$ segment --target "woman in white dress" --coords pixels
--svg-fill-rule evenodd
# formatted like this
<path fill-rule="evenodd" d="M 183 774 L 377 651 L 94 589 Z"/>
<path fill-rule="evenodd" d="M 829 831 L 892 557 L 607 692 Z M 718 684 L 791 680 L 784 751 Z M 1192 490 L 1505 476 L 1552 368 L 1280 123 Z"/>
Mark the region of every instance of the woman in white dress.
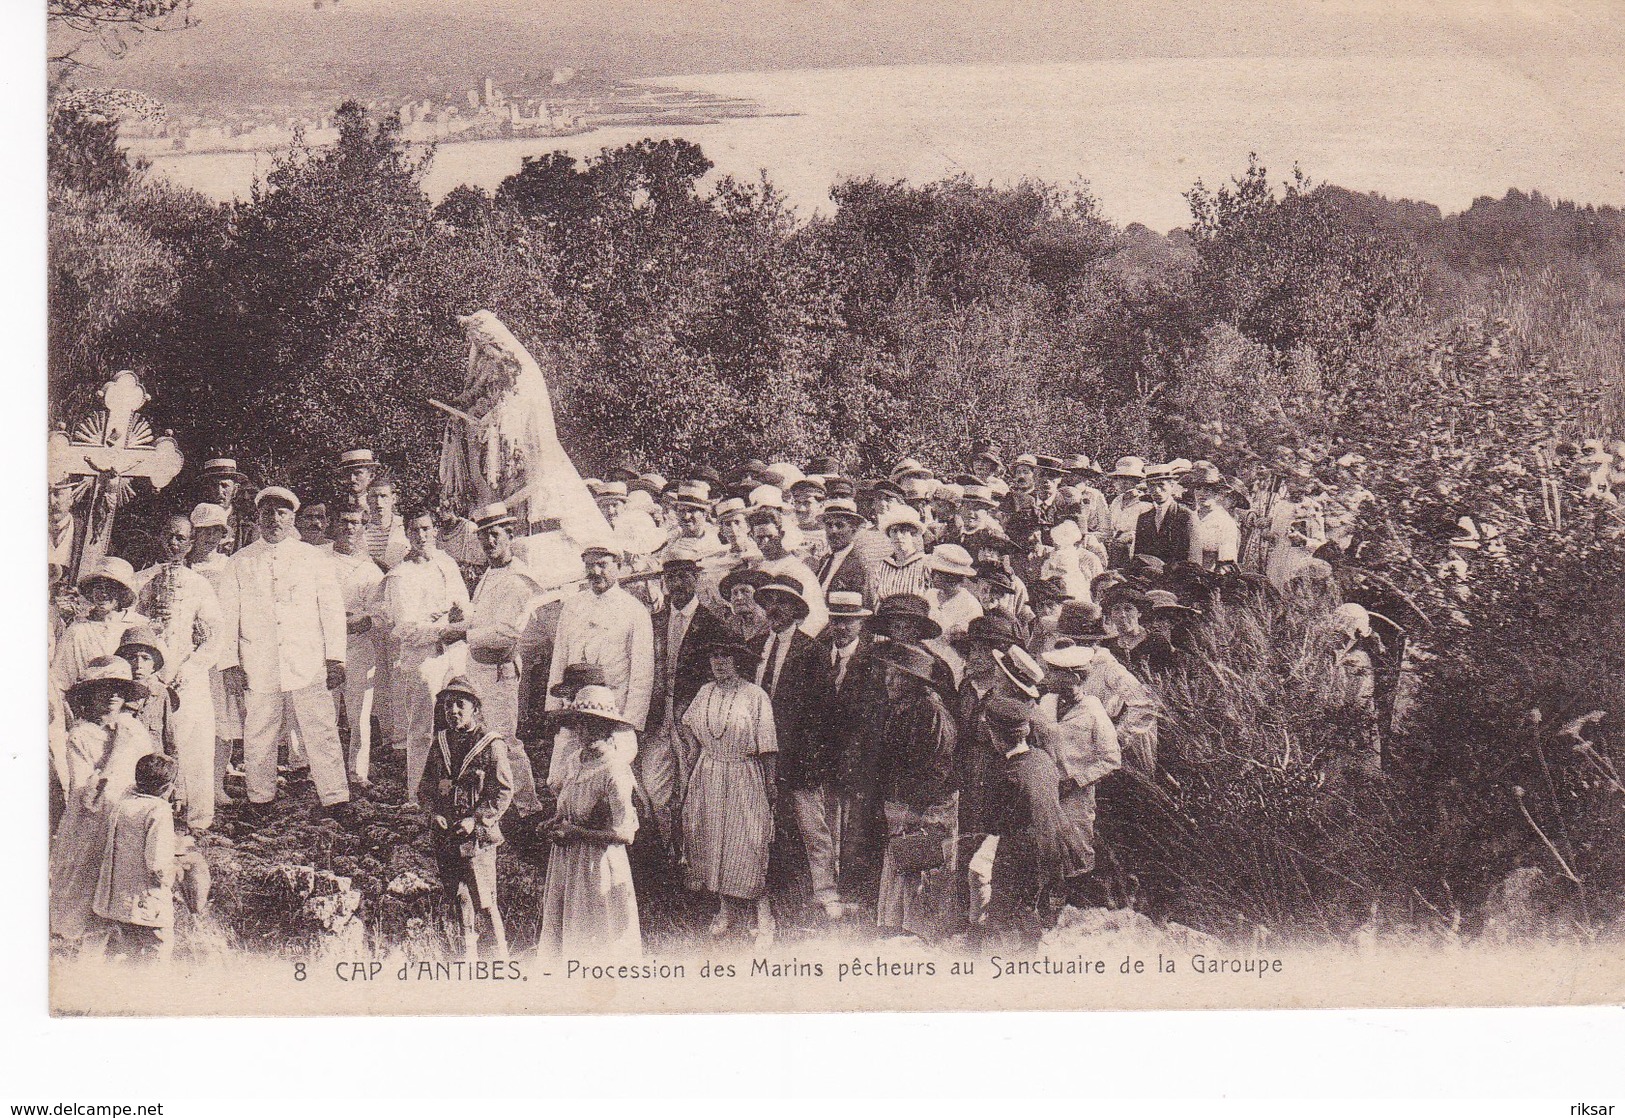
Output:
<path fill-rule="evenodd" d="M 707 650 L 713 681 L 702 686 L 685 712 L 678 731 L 685 757 L 686 786 L 679 789 L 689 888 L 718 895 L 720 909 L 710 928 L 712 935 L 725 935 L 765 895 L 769 849 L 773 834 L 777 743 L 771 701 L 766 692 L 744 676 L 754 668 L 755 656 L 747 645 L 721 640 Z"/>
<path fill-rule="evenodd" d="M 580 689 L 568 708 L 567 720 L 579 744 L 578 760 L 559 790 L 555 815 L 545 826 L 554 844 L 547 866 L 538 954 L 552 958 L 636 959 L 642 955 L 641 927 L 627 849 L 639 825 L 633 802 L 634 777 L 626 756 L 618 747 L 617 735 L 631 726 L 617 706 L 614 691 L 607 686 L 588 685 Z"/>

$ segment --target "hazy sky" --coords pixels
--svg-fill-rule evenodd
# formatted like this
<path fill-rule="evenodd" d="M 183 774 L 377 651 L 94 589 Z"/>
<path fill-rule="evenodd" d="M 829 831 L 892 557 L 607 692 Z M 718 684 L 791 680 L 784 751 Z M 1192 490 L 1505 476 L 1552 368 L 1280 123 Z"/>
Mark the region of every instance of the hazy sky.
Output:
<path fill-rule="evenodd" d="M 193 0 L 201 26 L 193 31 L 143 37 L 122 61 L 102 61 L 99 70 L 126 78 L 196 66 L 318 72 L 346 62 L 388 66 L 434 59 L 461 67 L 586 64 L 629 76 L 926 62 L 1041 62 L 1153 56 L 1341 56 L 1366 54 L 1487 55 L 1544 72 L 1568 64 L 1587 69 L 1625 64 L 1625 0 L 1144 0 L 1130 5 L 1119 0 L 911 0 L 349 0 Z"/>

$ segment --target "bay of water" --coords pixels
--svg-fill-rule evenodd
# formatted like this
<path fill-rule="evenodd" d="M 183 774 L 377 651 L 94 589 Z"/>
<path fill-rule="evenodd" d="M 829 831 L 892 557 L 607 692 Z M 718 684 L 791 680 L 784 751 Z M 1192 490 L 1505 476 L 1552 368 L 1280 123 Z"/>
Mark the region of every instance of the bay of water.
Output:
<path fill-rule="evenodd" d="M 1316 180 L 1435 203 L 1450 212 L 1514 186 L 1583 202 L 1625 204 L 1625 68 L 1605 59 L 1577 60 L 1543 71 L 1476 55 L 1450 58 L 1166 59 L 1035 65 L 881 67 L 666 77 L 660 83 L 757 100 L 771 115 L 700 126 L 607 128 L 572 137 L 441 145 L 424 186 L 436 199 L 463 182 L 494 189 L 528 155 L 560 149 L 582 157 L 643 138 L 685 137 L 699 143 L 721 172 L 752 179 L 763 169 L 803 216 L 828 207 L 828 188 L 842 177 L 870 175 L 922 182 L 961 172 L 1002 185 L 1030 176 L 1064 185 L 1086 179 L 1110 219 L 1165 230 L 1189 220 L 1182 194 L 1199 178 L 1213 185 L 1245 169 L 1249 151 L 1256 151 L 1278 180 L 1297 162 Z M 246 194 L 254 175 L 270 168 L 269 154 L 163 155 L 154 166 L 172 180 L 219 199 Z"/>

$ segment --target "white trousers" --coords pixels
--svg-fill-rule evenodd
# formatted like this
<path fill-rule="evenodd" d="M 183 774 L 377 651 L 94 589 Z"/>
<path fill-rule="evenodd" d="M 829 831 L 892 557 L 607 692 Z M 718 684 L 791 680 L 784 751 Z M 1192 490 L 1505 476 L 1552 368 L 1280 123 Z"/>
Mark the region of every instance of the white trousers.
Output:
<path fill-rule="evenodd" d="M 308 757 L 313 781 L 323 806 L 348 801 L 350 797 L 332 695 L 320 680 L 302 689 L 288 692 L 247 690 L 244 696 L 245 734 L 244 738 L 245 772 L 250 802 L 264 804 L 275 799 L 278 746 L 285 728 L 296 731 Z"/>
<path fill-rule="evenodd" d="M 506 742 L 514 780 L 513 808 L 519 816 L 531 815 L 542 809 L 537 793 L 532 764 L 517 733 L 520 681 L 517 665 L 511 663 L 491 665 L 481 663 L 470 656 L 467 665 L 467 676 L 480 698 L 485 724 L 488 731 L 500 733 Z"/>
<path fill-rule="evenodd" d="M 347 770 L 359 781 L 369 780 L 372 738 L 371 721 L 375 700 L 378 662 L 376 641 L 370 633 L 351 635 L 347 643 L 346 680 L 341 694 L 347 735 Z"/>
<path fill-rule="evenodd" d="M 215 764 L 216 716 L 208 671 L 200 669 L 184 674 L 177 687 L 179 703 L 172 715 L 171 724 L 173 729 L 181 784 L 184 791 L 187 824 L 194 829 L 206 829 L 212 825 L 215 805 Z"/>
<path fill-rule="evenodd" d="M 841 810 L 839 793 L 827 786 L 820 785 L 812 788 L 795 789 L 790 792 L 791 805 L 807 856 L 814 897 L 821 905 L 838 900 L 837 873 Z"/>

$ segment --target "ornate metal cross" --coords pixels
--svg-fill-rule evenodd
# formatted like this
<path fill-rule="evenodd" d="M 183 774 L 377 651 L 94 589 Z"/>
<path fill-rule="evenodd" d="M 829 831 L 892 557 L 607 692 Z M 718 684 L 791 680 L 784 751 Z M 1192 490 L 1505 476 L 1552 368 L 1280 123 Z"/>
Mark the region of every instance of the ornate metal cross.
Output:
<path fill-rule="evenodd" d="M 147 420 L 136 413 L 151 399 L 134 373 L 125 369 L 104 385 L 102 396 L 103 408 L 80 423 L 71 434 L 60 426 L 48 439 L 48 468 L 50 485 L 72 484 L 73 492 L 73 537 L 66 575 L 69 585 L 76 583 L 81 571 L 99 563 L 105 555 L 117 508 L 134 494 L 133 480 L 144 477 L 156 490 L 162 490 L 179 472 L 185 460 L 169 431 L 156 438 Z"/>

